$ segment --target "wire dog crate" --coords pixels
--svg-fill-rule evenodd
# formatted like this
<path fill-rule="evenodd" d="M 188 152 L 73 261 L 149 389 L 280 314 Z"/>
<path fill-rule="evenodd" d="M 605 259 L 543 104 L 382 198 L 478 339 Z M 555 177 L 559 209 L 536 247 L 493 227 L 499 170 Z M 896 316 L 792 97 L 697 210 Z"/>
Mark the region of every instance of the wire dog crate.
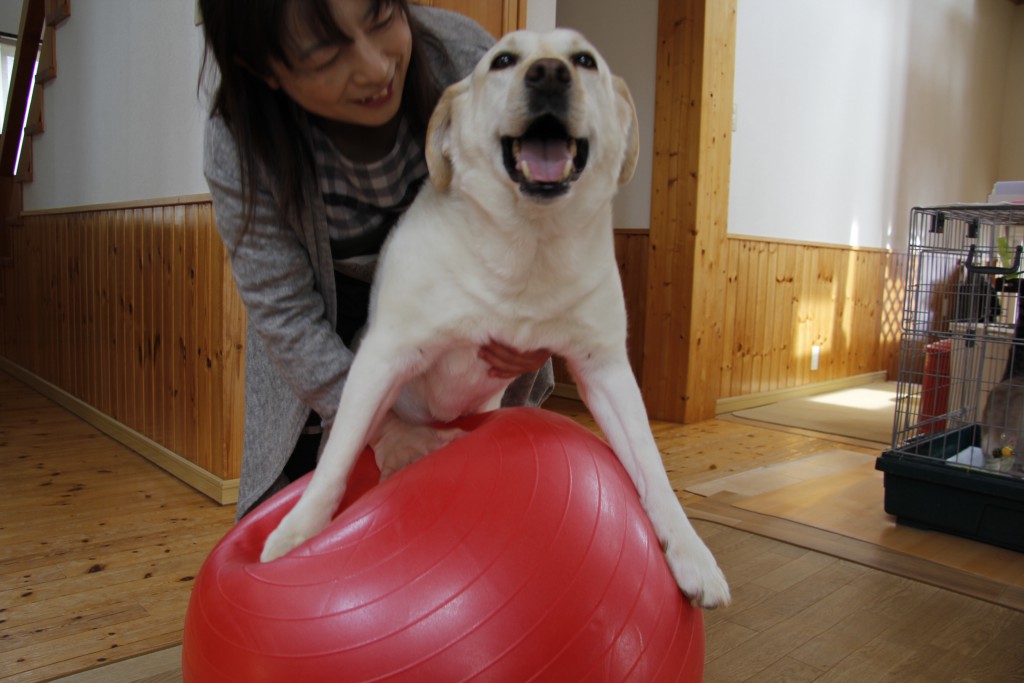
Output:
<path fill-rule="evenodd" d="M 912 210 L 892 448 L 879 457 L 875 466 L 885 474 L 885 511 L 896 516 L 901 523 L 940 530 L 1024 551 L 1024 298 L 1022 258 L 1024 251 L 1024 205 L 954 205 Z"/>

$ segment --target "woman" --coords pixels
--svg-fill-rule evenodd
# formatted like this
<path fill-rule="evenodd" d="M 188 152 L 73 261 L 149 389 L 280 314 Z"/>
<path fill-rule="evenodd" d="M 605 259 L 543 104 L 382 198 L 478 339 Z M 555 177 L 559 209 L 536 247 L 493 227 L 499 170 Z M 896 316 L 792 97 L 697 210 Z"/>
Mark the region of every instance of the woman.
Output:
<path fill-rule="evenodd" d="M 366 320 L 369 289 L 377 254 L 390 228 L 409 205 L 427 174 L 422 148 L 428 119 L 443 88 L 468 74 L 494 40 L 478 25 L 454 13 L 407 5 L 404 0 L 200 0 L 207 45 L 216 62 L 219 77 L 206 129 L 204 170 L 212 196 L 217 225 L 231 260 L 234 277 L 247 311 L 246 412 L 238 516 L 314 465 L 321 429 L 331 426 L 352 357 L 351 342 Z M 519 377 L 504 396 L 504 404 L 538 405 L 549 393 L 553 382 L 547 351 L 522 352 L 492 343 L 479 352 L 497 377 Z"/>

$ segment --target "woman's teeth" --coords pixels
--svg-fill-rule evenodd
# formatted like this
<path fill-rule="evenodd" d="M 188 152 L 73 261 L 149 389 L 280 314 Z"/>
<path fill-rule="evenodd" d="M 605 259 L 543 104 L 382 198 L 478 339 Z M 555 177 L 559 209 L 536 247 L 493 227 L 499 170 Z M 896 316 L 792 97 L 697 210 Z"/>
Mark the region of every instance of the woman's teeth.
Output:
<path fill-rule="evenodd" d="M 391 86 L 386 86 L 383 90 L 359 101 L 364 104 L 367 104 L 383 99 L 387 97 Z"/>

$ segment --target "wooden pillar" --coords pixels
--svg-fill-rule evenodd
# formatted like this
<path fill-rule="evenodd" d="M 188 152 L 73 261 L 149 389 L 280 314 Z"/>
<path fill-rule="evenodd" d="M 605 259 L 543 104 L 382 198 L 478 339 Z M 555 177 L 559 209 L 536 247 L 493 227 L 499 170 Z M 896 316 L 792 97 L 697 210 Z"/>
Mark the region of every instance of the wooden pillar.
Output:
<path fill-rule="evenodd" d="M 732 113 L 736 0 L 661 0 L 659 4 L 653 174 L 642 388 L 649 413 L 653 418 L 684 422 L 713 418 L 720 391 L 723 352 L 722 319 L 726 287 L 726 244 Z"/>

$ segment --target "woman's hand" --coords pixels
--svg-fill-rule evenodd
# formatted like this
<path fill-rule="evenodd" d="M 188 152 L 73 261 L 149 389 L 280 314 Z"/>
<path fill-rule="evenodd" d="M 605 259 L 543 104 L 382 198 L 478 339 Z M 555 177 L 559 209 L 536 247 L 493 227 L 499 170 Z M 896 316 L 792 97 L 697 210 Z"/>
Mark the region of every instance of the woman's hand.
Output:
<path fill-rule="evenodd" d="M 539 349 L 526 352 L 522 352 L 492 340 L 491 342 L 481 348 L 478 354 L 479 358 L 491 366 L 489 376 L 497 378 L 510 379 L 539 370 L 551 356 L 551 352 L 546 349 Z"/>

